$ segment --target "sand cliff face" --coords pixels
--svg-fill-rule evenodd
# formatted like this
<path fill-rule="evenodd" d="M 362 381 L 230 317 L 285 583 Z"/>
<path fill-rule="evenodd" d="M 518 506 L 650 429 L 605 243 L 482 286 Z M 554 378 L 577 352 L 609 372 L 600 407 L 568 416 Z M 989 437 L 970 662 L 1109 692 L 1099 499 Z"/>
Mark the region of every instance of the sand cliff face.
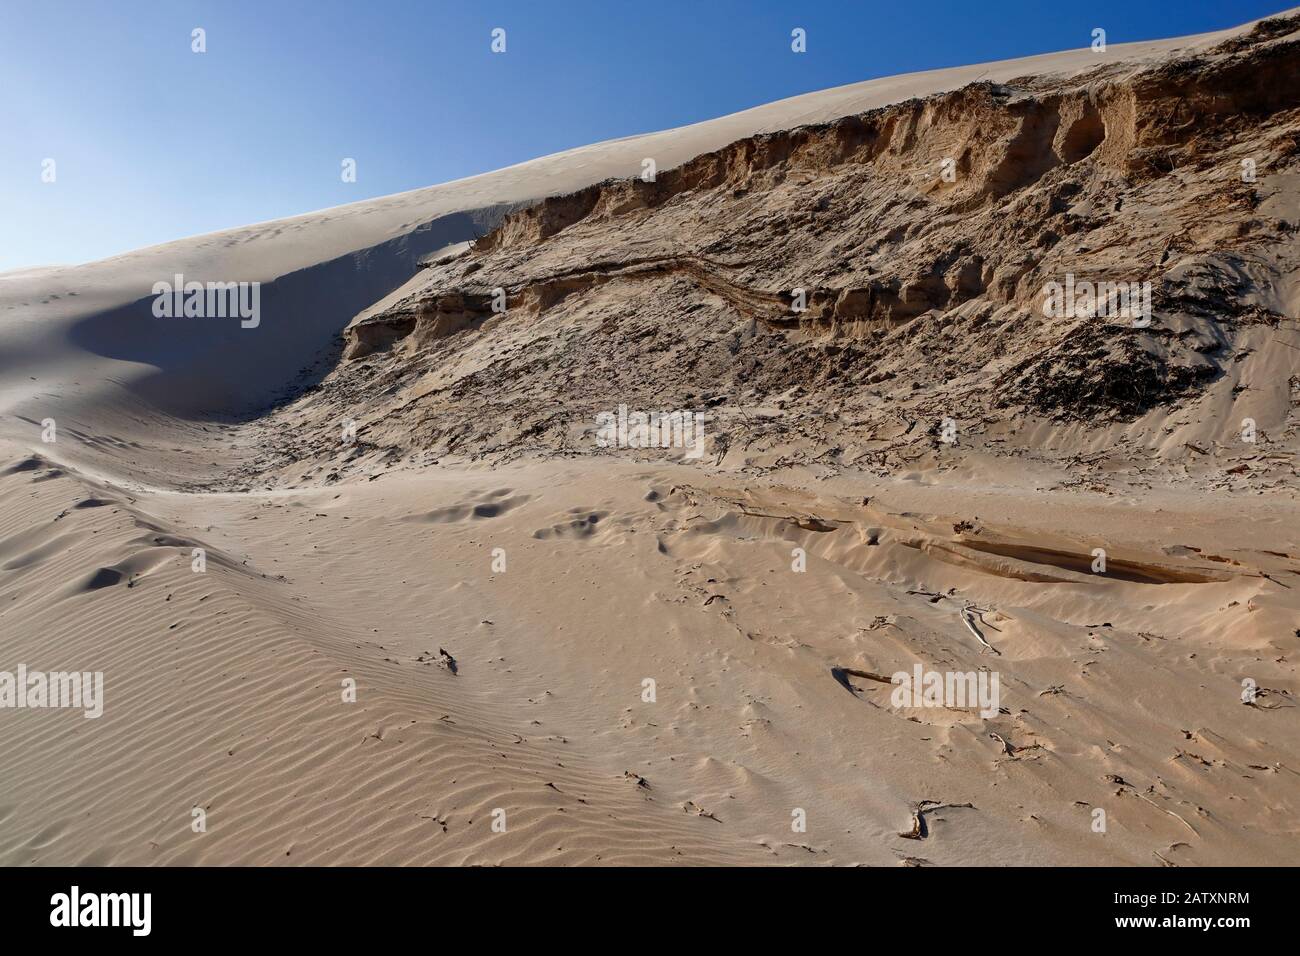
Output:
<path fill-rule="evenodd" d="M 547 387 L 575 416 L 625 400 L 686 409 L 724 392 L 751 405 L 784 404 L 783 424 L 797 434 L 803 408 L 830 409 L 859 422 L 835 440 L 856 443 L 890 423 L 950 417 L 980 432 L 984 416 L 1024 416 L 1096 426 L 1137 420 L 1156 408 L 1176 420 L 1206 398 L 1252 392 L 1250 407 L 1229 402 L 1218 434 L 1196 434 L 1197 440 L 1229 443 L 1242 417 L 1254 417 L 1275 441 L 1294 439 L 1293 396 L 1270 379 L 1286 319 L 1299 303 L 1294 185 L 1300 173 L 1300 91 L 1290 79 L 1300 70 L 1300 20 L 1290 16 L 1196 56 L 1171 59 L 1113 79 L 1105 67 L 1072 79 L 1026 77 L 1006 84 L 983 83 L 816 126 L 750 137 L 656 176 L 607 182 L 516 212 L 462 255 L 432 265 L 406 296 L 346 330 L 346 362 L 326 388 L 365 401 L 359 375 L 399 389 L 418 379 L 422 398 L 383 415 L 426 448 L 464 431 L 456 447 L 492 444 L 463 409 Z M 1046 288 L 1066 283 L 1150 283 L 1151 326 L 1135 328 L 1128 317 L 1044 315 Z M 539 406 L 520 426 L 535 447 L 563 447 L 566 425 Z M 1137 429 L 1141 441 L 1173 455 L 1158 428 Z M 719 410 L 714 427 L 726 431 L 731 420 Z M 492 309 L 499 288 L 506 314 Z"/>

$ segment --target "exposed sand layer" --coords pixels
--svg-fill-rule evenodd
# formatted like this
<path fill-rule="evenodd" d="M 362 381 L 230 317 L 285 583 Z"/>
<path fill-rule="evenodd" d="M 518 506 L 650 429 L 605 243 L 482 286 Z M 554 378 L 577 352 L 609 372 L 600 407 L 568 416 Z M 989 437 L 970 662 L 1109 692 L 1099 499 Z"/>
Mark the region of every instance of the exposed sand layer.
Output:
<path fill-rule="evenodd" d="M 154 246 L 93 263 L 0 275 L 0 411 L 17 413 L 30 402 L 46 410 L 94 416 L 93 431 L 106 434 L 161 413 L 189 418 L 259 411 L 266 402 L 320 376 L 330 363 L 321 361 L 340 329 L 355 315 L 410 277 L 418 259 L 447 245 L 480 236 L 511 208 L 609 179 L 640 174 L 644 158 L 653 158 L 661 171 L 753 134 L 822 122 L 981 81 L 1002 82 L 1028 75 L 1074 76 L 1101 68 L 1115 77 L 1184 52 L 1203 49 L 1250 30 L 1250 24 L 1234 30 L 1168 40 L 1110 45 L 1103 56 L 1083 49 L 977 65 L 888 77 L 800 96 L 686 127 L 585 146 L 478 176 L 400 194 Z M 265 317 L 256 349 L 245 331 L 207 322 L 177 335 L 173 322 L 162 326 L 150 313 L 152 285 L 179 273 L 194 281 L 262 281 Z M 231 382 L 230 368 L 241 368 L 238 382 Z"/>
<path fill-rule="evenodd" d="M 1300 101 L 1300 16 L 1217 34 L 892 78 L 798 98 L 694 127 L 589 147 L 445 186 L 159 247 L 91 265 L 0 276 L 0 669 L 103 671 L 104 712 L 0 708 L 0 864 L 967 864 L 1284 865 L 1300 858 L 1300 502 L 1295 462 L 1300 406 Z M 153 319 L 147 290 L 173 275 L 265 281 L 262 326 Z M 1154 280 L 1152 325 L 1041 315 L 1041 287 L 1063 274 Z M 617 408 L 706 410 L 706 453 L 597 447 L 597 415 Z M 997 706 L 896 704 L 889 677 L 915 669 L 998 676 Z M 646 154 L 660 163 L 655 184 L 632 180 Z M 1241 158 L 1257 160 L 1257 182 L 1240 181 Z M 936 175 L 945 157 L 957 158 L 953 183 Z"/>
<path fill-rule="evenodd" d="M 1114 79 L 1105 73 L 981 84 L 818 126 L 745 139 L 647 182 L 612 181 L 517 212 L 471 247 L 441 257 L 385 307 L 363 314 L 348 328 L 344 366 L 288 414 L 268 445 L 282 457 L 323 456 L 327 430 L 301 428 L 313 416 L 355 414 L 366 426 L 367 449 L 332 458 L 339 473 L 430 449 L 439 455 L 588 447 L 597 412 L 609 408 L 707 408 L 720 460 L 735 465 L 805 464 L 872 469 L 882 476 L 917 461 L 945 464 L 939 422 L 953 419 L 962 443 L 1001 444 L 1009 453 L 1070 459 L 1096 452 L 1094 465 L 1124 467 L 1153 455 L 1190 472 L 1207 488 L 1230 482 L 1244 461 L 1258 490 L 1293 479 L 1300 371 L 1300 88 L 1286 80 L 1300 73 L 1300 19 Z M 1131 316 L 1044 315 L 1045 287 L 1148 282 L 1150 313 L 1143 328 Z M 1241 440 L 1248 419 L 1265 440 Z M 1242 161 L 1254 163 L 1254 181 L 1241 180 Z M 952 183 L 942 177 L 944 158 L 953 158 Z"/>

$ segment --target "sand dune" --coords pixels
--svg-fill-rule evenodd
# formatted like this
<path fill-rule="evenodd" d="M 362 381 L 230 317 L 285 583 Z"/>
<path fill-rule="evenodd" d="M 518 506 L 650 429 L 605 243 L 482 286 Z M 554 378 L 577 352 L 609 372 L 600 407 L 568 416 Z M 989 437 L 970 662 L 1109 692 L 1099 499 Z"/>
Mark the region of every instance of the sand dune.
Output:
<path fill-rule="evenodd" d="M 455 183 L 146 249 L 96 263 L 0 276 L 0 670 L 103 672 L 103 711 L 0 707 L 0 863 L 15 864 L 1289 865 L 1300 849 L 1300 534 L 1295 463 L 1300 385 L 1296 240 L 1300 102 L 1283 81 L 1300 59 L 1300 17 L 1293 14 L 1223 33 L 908 75 L 802 96 L 691 127 L 586 147 Z M 1154 323 L 1139 328 L 1036 312 L 1044 283 L 1063 272 L 1158 279 Z M 179 273 L 196 280 L 262 282 L 262 323 L 155 318 L 151 285 Z M 704 412 L 705 453 L 599 445 L 600 417 L 620 408 Z M 892 676 L 917 670 L 998 682 L 996 700 L 898 700 Z M 1261 161 L 1256 185 L 1233 178 L 1245 155 Z M 634 180 L 644 156 L 657 158 L 658 182 Z M 953 183 L 935 177 L 945 156 L 962 157 Z"/>
<path fill-rule="evenodd" d="M 879 79 L 793 98 L 691 126 L 574 149 L 482 175 L 406 193 L 150 247 L 94 263 L 0 277 L 0 408 L 10 413 L 30 399 L 88 416 L 92 407 L 124 405 L 140 416 L 161 404 L 173 407 L 185 417 L 227 409 L 252 410 L 285 389 L 353 316 L 410 277 L 418 258 L 448 244 L 483 234 L 508 208 L 612 178 L 638 175 L 647 156 L 665 170 L 745 136 L 832 119 L 962 86 L 977 79 L 995 82 L 1041 73 L 1072 75 L 1097 67 L 1097 54 L 1083 50 Z M 186 336 L 160 335 L 148 308 L 153 283 L 178 273 L 199 281 L 260 281 L 274 287 L 279 301 L 267 302 L 267 330 L 282 328 L 283 341 L 253 349 L 232 330 L 190 329 Z M 1104 60 L 1107 71 L 1122 73 L 1179 51 L 1202 49 L 1234 33 L 1227 31 L 1199 36 L 1110 46 Z M 252 359 L 257 362 L 232 389 L 227 371 Z M 137 404 L 135 391 L 144 391 L 143 407 Z"/>

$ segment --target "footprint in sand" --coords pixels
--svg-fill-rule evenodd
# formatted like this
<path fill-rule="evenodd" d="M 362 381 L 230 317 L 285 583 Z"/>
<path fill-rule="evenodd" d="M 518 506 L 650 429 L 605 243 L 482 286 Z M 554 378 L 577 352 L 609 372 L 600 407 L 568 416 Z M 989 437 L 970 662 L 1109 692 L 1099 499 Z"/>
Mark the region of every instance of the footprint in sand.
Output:
<path fill-rule="evenodd" d="M 511 489 L 499 489 L 488 494 L 483 500 L 459 504 L 404 518 L 403 521 L 422 523 L 454 523 L 470 520 L 481 520 L 499 517 L 525 504 L 532 498 L 528 494 L 509 497 Z"/>
<path fill-rule="evenodd" d="M 539 529 L 533 532 L 532 538 L 543 540 L 554 538 L 583 539 L 592 537 L 596 532 L 598 523 L 608 516 L 610 512 L 590 511 L 583 509 L 572 509 L 569 513 L 576 516 L 568 521 L 563 521 L 546 528 Z"/>

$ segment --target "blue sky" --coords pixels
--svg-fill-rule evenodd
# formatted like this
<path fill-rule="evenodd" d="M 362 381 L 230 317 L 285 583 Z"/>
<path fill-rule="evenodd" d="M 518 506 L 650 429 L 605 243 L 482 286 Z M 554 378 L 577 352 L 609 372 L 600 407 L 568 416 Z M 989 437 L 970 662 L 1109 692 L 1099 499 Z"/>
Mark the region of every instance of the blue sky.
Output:
<path fill-rule="evenodd" d="M 163 241 L 443 182 L 587 143 L 690 123 L 796 94 L 880 76 L 1086 46 L 1096 25 L 1115 43 L 1216 30 L 1286 9 L 1287 0 L 1039 0 L 877 2 L 870 0 L 257 0 L 4 0 L 0 5 L 0 269 L 91 260 Z M 339 163 L 345 156 L 357 159 L 357 182 L 342 183 Z M 808 53 L 790 53 L 790 30 L 807 30 Z M 506 29 L 507 53 L 490 52 L 490 31 Z M 207 53 L 191 52 L 191 30 L 206 30 Z M 41 182 L 42 162 L 54 158 L 56 182 Z"/>

